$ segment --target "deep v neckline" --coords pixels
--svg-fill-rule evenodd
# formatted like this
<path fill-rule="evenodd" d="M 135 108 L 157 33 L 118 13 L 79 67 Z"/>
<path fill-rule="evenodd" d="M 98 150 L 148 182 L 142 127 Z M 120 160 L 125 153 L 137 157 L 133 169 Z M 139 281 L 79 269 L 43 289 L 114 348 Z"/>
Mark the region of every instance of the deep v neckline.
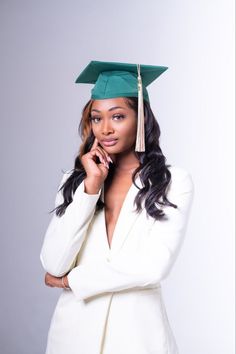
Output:
<path fill-rule="evenodd" d="M 102 210 L 102 216 L 104 225 L 105 233 L 105 241 L 107 246 L 110 251 L 113 247 L 114 242 L 118 227 L 125 209 L 129 195 L 131 192 L 132 188 L 136 187 L 135 186 L 132 181 L 132 183 L 127 191 L 118 215 L 113 232 L 111 242 L 111 244 L 109 244 L 109 242 L 107 230 L 106 216 L 105 211 L 105 205 L 104 208 Z M 103 184 L 102 194 L 102 198 L 104 202 L 104 188 L 105 186 Z"/>

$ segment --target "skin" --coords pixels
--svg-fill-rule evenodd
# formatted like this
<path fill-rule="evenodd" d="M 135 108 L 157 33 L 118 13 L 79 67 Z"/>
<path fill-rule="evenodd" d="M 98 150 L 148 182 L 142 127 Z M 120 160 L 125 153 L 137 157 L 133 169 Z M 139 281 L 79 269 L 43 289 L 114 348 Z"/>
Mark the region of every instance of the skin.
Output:
<path fill-rule="evenodd" d="M 90 194 L 97 194 L 104 182 L 104 198 L 106 206 L 105 213 L 108 242 L 110 246 L 115 226 L 126 194 L 132 183 L 132 173 L 139 165 L 139 161 L 136 156 L 134 151 L 136 138 L 137 120 L 135 112 L 127 104 L 124 98 L 120 97 L 94 101 L 91 110 L 91 127 L 95 137 L 94 143 L 90 151 L 82 156 L 81 160 L 86 172 L 86 177 L 84 181 L 85 189 L 85 193 Z M 46 272 L 45 279 L 45 283 L 49 286 L 62 288 L 62 277 L 56 277 Z M 117 143 L 113 146 L 105 146 L 102 139 L 118 138 Z M 108 179 L 109 165 L 111 163 L 115 164 L 115 172 L 112 180 Z M 64 280 L 65 285 L 69 286 L 66 274 Z M 95 163 L 96 157 L 99 157 L 100 163 Z"/>

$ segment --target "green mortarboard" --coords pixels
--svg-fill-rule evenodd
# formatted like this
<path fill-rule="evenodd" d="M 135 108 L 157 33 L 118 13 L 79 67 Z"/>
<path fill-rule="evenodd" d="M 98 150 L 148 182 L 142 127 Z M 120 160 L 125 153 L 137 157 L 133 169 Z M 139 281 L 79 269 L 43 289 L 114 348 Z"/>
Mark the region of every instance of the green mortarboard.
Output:
<path fill-rule="evenodd" d="M 169 67 L 148 65 L 113 62 L 91 61 L 81 73 L 76 80 L 75 83 L 84 83 L 95 84 L 91 92 L 91 99 L 102 99 L 120 97 L 138 97 L 138 119 L 135 151 L 145 151 L 144 117 L 143 102 L 143 98 L 149 102 L 149 96 L 146 87 L 162 74 Z"/>

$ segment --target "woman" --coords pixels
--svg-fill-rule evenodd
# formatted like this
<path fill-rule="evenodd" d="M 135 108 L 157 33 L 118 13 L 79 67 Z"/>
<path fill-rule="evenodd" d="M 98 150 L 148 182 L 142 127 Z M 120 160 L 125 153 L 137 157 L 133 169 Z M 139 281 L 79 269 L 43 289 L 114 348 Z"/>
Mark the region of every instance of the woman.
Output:
<path fill-rule="evenodd" d="M 46 271 L 45 280 L 46 285 L 63 289 L 56 306 L 49 330 L 46 354 L 178 354 L 178 348 L 167 317 L 161 289 L 161 282 L 169 273 L 176 259 L 183 241 L 193 198 L 193 183 L 190 173 L 179 167 L 168 165 L 159 145 L 160 129 L 151 109 L 146 86 L 166 70 L 166 67 L 117 63 L 96 62 L 92 61 L 79 76 L 76 82 L 95 83 L 90 100 L 84 108 L 80 125 L 82 144 L 73 169 L 64 173 L 56 197 L 55 212 L 46 232 L 40 256 L 43 267 Z"/>

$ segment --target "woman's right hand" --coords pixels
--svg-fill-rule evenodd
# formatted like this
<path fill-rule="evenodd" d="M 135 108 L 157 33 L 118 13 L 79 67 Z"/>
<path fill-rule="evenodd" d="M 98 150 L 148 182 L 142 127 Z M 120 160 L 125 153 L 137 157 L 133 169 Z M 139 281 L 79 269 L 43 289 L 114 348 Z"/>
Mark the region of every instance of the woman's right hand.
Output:
<path fill-rule="evenodd" d="M 108 174 L 109 168 L 109 162 L 113 162 L 108 154 L 102 147 L 98 145 L 98 141 L 96 137 L 90 151 L 81 157 L 81 162 L 85 170 L 87 176 L 84 181 L 85 183 L 85 192 L 92 194 L 96 194 L 101 187 Z M 98 165 L 95 161 L 97 156 L 101 162 Z"/>

